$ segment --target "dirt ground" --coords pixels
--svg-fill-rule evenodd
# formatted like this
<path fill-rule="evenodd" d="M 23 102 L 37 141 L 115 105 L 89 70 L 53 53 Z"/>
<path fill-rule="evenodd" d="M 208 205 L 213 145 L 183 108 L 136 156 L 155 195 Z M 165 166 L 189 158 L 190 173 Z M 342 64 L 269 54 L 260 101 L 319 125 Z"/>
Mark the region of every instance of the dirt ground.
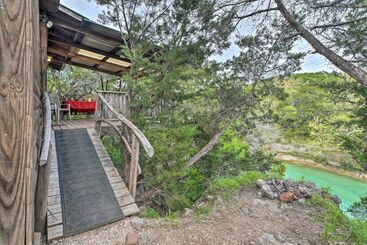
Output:
<path fill-rule="evenodd" d="M 131 218 L 126 219 L 92 231 L 87 232 L 71 237 L 55 241 L 51 244 L 91 244 L 96 245 L 123 244 L 128 233 L 134 232 L 138 233 L 139 237 L 140 245 L 151 244 L 265 244 L 322 244 L 326 243 L 320 237 L 323 228 L 321 224 L 316 220 L 314 212 L 308 207 L 301 203 L 296 202 L 288 204 L 275 200 L 271 200 L 259 197 L 255 189 L 246 189 L 239 192 L 229 199 L 224 200 L 220 198 L 215 201 L 210 207 L 210 212 L 206 214 L 200 215 L 193 213 L 172 221 L 165 219 L 148 219 L 144 218 L 144 225 L 139 228 L 131 226 Z"/>

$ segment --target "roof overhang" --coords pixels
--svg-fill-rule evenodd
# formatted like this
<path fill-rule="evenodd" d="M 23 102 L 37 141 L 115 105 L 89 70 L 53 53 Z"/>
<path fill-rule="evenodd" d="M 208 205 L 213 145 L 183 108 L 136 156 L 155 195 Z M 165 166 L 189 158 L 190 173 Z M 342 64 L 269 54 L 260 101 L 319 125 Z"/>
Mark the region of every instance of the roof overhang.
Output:
<path fill-rule="evenodd" d="M 129 73 L 131 64 L 129 60 L 121 54 L 123 43 L 120 32 L 92 21 L 68 8 L 59 4 L 57 0 L 51 1 L 40 1 L 41 6 L 47 16 L 45 18 L 53 24 L 48 33 L 48 54 L 49 66 L 55 69 L 60 70 L 67 64 L 81 67 L 101 72 L 119 76 Z M 48 3 L 46 5 L 42 4 L 42 2 Z"/>

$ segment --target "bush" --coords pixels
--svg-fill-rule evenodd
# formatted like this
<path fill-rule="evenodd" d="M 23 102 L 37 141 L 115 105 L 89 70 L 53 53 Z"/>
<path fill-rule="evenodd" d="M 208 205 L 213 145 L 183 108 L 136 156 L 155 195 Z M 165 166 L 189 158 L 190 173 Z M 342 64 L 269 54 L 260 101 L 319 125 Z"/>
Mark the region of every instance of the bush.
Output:
<path fill-rule="evenodd" d="M 149 208 L 145 210 L 140 214 L 141 217 L 148 218 L 159 218 L 160 216 L 158 212 L 155 209 Z"/>
<path fill-rule="evenodd" d="M 266 154 L 261 151 L 251 152 L 244 138 L 231 129 L 227 129 L 212 152 L 202 159 L 194 166 L 189 169 L 184 168 L 185 162 L 201 148 L 203 135 L 194 125 L 172 125 L 164 128 L 157 127 L 150 129 L 146 134 L 155 150 L 155 155 L 151 158 L 147 158 L 144 153 L 140 154 L 140 164 L 142 168 L 144 179 L 148 187 L 154 187 L 163 190 L 162 194 L 152 197 L 150 206 L 163 215 L 169 212 L 177 212 L 189 207 L 207 192 L 209 187 L 210 191 L 221 193 L 231 193 L 240 187 L 254 184 L 257 178 L 264 177 L 260 172 L 270 171 L 273 176 L 279 176 L 282 167 L 270 167 L 276 163 L 270 155 Z M 103 142 L 116 166 L 120 171 L 123 169 L 122 158 L 119 141 L 114 137 L 109 136 L 104 138 Z M 148 212 L 142 215 L 154 215 Z"/>
<path fill-rule="evenodd" d="M 123 159 L 123 154 L 120 149 L 121 149 L 121 143 L 118 137 L 111 135 L 107 135 L 102 138 L 102 142 L 114 165 L 121 174 L 123 171 L 124 164 Z"/>
<path fill-rule="evenodd" d="M 324 230 L 322 234 L 323 239 L 328 240 L 341 241 L 345 241 L 354 243 L 358 244 L 362 244 L 367 241 L 367 222 L 355 219 L 351 219 L 344 215 L 340 209 L 330 200 L 318 195 L 314 195 L 310 200 L 311 205 L 315 206 L 321 209 L 320 219 L 324 224 Z"/>
<path fill-rule="evenodd" d="M 355 217 L 362 220 L 367 221 L 367 193 L 366 196 L 363 197 L 358 201 L 354 203 L 349 207 L 348 211 Z"/>
<path fill-rule="evenodd" d="M 194 213 L 196 215 L 194 216 L 201 217 L 207 214 L 211 211 L 210 207 L 206 206 L 202 207 L 200 207 L 196 209 Z"/>
<path fill-rule="evenodd" d="M 266 176 L 265 175 L 259 172 L 254 171 L 250 171 L 248 172 L 243 172 L 237 176 L 233 177 L 229 177 L 225 178 L 225 177 L 218 178 L 212 181 L 209 187 L 209 191 L 212 193 L 217 193 L 225 195 L 229 195 L 242 186 L 255 186 L 256 184 L 256 180 L 260 178 L 264 178 Z"/>
<path fill-rule="evenodd" d="M 252 170 L 264 172 L 270 170 L 271 165 L 278 162 L 273 160 L 272 156 L 269 155 L 260 150 L 258 150 L 252 153 L 244 137 L 229 128 L 224 133 L 213 150 L 200 162 L 199 169 L 207 176 L 213 177 L 214 176 L 218 177 L 225 176 L 235 176 L 244 171 L 252 171 Z"/>

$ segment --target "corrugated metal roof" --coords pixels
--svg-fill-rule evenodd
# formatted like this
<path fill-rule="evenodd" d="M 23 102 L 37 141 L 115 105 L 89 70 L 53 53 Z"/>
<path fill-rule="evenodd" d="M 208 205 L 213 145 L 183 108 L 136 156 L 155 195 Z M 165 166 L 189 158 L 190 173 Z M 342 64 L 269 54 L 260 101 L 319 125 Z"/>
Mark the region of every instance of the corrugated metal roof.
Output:
<path fill-rule="evenodd" d="M 97 39 L 92 37 L 84 36 L 84 37 L 81 42 L 84 45 L 96 48 L 107 52 L 111 52 L 116 46 L 109 43 L 103 40 Z"/>
<path fill-rule="evenodd" d="M 121 75 L 129 72 L 129 68 L 130 64 L 128 59 L 119 55 L 122 43 L 120 32 L 92 21 L 70 9 L 60 4 L 59 11 L 47 13 L 49 20 L 53 22 L 53 26 L 49 30 L 49 44 L 48 55 L 54 58 L 50 62 L 50 66 L 57 68 L 62 68 L 64 63 L 68 64 L 77 65 L 87 68 L 120 76 Z"/>

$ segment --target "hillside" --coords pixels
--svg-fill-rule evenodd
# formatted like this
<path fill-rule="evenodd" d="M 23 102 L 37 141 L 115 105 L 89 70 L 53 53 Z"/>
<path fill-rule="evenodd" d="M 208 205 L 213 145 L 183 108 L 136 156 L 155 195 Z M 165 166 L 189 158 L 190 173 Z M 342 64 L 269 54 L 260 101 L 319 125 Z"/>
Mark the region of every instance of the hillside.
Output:
<path fill-rule="evenodd" d="M 335 73 L 306 73 L 293 75 L 283 79 L 275 80 L 273 89 L 276 91 L 262 100 L 262 106 L 270 109 L 270 121 L 258 120 L 256 127 L 246 139 L 255 147 L 264 147 L 275 153 L 281 153 L 278 159 L 287 160 L 286 154 L 292 156 L 291 161 L 299 159 L 299 163 L 321 164 L 333 168 L 337 168 L 366 174 L 367 160 L 367 148 L 365 142 L 365 124 L 366 112 L 365 105 L 367 101 L 366 90 L 348 78 Z"/>

